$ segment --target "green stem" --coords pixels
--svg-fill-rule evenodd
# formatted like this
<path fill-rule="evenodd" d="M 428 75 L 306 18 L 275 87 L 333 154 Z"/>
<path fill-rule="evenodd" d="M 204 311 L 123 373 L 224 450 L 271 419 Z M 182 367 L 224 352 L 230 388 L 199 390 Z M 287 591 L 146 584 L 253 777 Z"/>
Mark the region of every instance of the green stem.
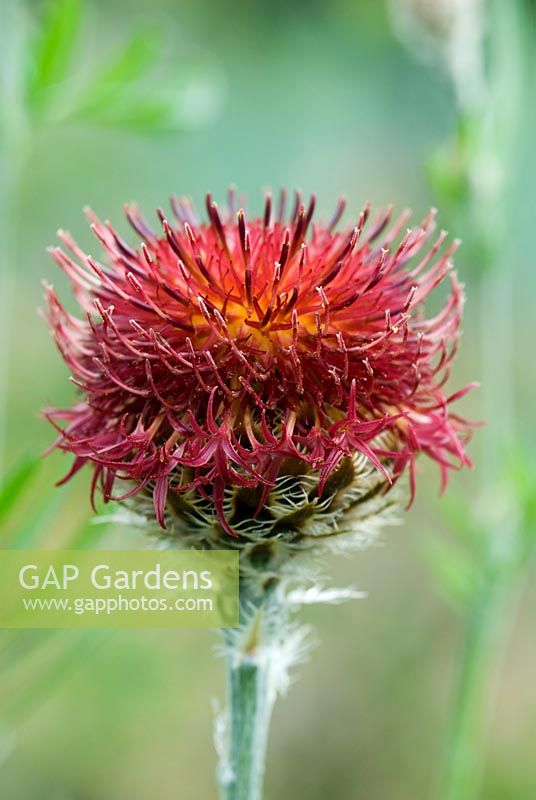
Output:
<path fill-rule="evenodd" d="M 479 796 L 483 773 L 485 748 L 493 702 L 493 687 L 502 651 L 514 618 L 513 599 L 521 582 L 521 570 L 516 558 L 518 535 L 515 519 L 515 509 L 501 508 L 501 473 L 504 454 L 504 442 L 512 439 L 514 427 L 513 416 L 513 381 L 509 351 L 511 327 L 511 272 L 496 263 L 480 287 L 481 336 L 480 343 L 485 417 L 489 422 L 482 437 L 482 482 L 486 493 L 485 546 L 481 554 L 480 576 L 469 605 L 457 681 L 453 694 L 450 728 L 445 755 L 443 778 L 439 794 L 441 800 L 476 800 Z M 503 340 L 498 346 L 488 327 L 491 318 L 500 326 L 507 344 Z"/>
<path fill-rule="evenodd" d="M 469 613 L 452 710 L 450 734 L 447 744 L 445 767 L 440 796 L 443 800 L 473 800 L 479 796 L 482 772 L 484 747 L 488 726 L 488 718 L 495 675 L 506 633 L 506 628 L 512 618 L 510 611 L 511 587 L 509 582 L 490 575 L 485 578 L 480 588 L 475 594 Z"/>
<path fill-rule="evenodd" d="M 224 763 L 220 764 L 218 777 L 223 800 L 261 800 L 270 720 L 276 694 L 277 643 L 281 640 L 281 633 L 287 616 L 276 586 L 272 586 L 259 597 L 247 602 L 243 591 L 241 597 L 243 607 L 240 630 L 224 634 L 227 648 L 228 716 L 228 732 L 227 753 Z"/>
<path fill-rule="evenodd" d="M 516 558 L 517 531 L 514 508 L 501 508 L 501 485 L 505 442 L 511 441 L 514 435 L 514 378 L 511 365 L 512 297 L 512 273 L 497 258 L 480 287 L 480 345 L 484 415 L 488 423 L 482 437 L 481 479 L 486 494 L 486 540 L 482 558 L 480 582 L 475 588 L 468 612 L 457 683 L 454 692 L 450 732 L 447 744 L 443 786 L 440 795 L 443 800 L 475 800 L 479 797 L 483 775 L 485 747 L 493 705 L 493 691 L 503 649 L 514 620 L 513 600 L 522 582 L 521 570 Z M 500 343 L 490 333 L 490 318 L 501 327 Z"/>
<path fill-rule="evenodd" d="M 230 733 L 229 765 L 231 778 L 225 789 L 224 797 L 228 800 L 261 800 L 262 791 L 269 726 L 274 698 L 270 685 L 269 668 L 253 660 L 247 660 L 235 665 L 229 657 L 227 667 L 229 691 Z"/>
<path fill-rule="evenodd" d="M 504 199 L 513 190 L 510 183 L 514 165 L 511 132 L 515 130 L 515 105 L 524 82 L 519 3 L 504 4 L 494 0 L 490 4 L 490 75 L 489 98 L 473 110 L 475 118 L 481 117 L 477 141 L 470 152 L 468 168 L 471 187 L 470 218 L 475 221 L 481 242 L 491 237 L 493 245 L 487 256 L 486 270 L 479 287 L 481 392 L 486 426 L 481 437 L 481 452 L 478 460 L 482 493 L 480 509 L 484 515 L 482 527 L 486 534 L 479 556 L 480 577 L 470 600 L 457 681 L 454 691 L 449 735 L 439 796 L 443 800 L 475 800 L 480 796 L 486 742 L 493 705 L 493 690 L 503 650 L 515 618 L 514 604 L 520 593 L 524 570 L 519 558 L 519 532 L 515 495 L 508 496 L 504 487 L 504 461 L 508 446 L 516 435 L 515 396 L 515 375 L 512 361 L 514 321 L 514 275 L 511 265 L 516 258 L 507 244 Z M 505 75 L 509 77 L 513 108 L 509 112 L 498 98 L 498 76 L 504 84 Z M 500 179 L 495 186 L 489 186 L 484 165 L 493 165 Z M 504 130 L 510 130 L 510 136 L 504 140 Z M 520 54 L 512 61 L 511 52 Z"/>

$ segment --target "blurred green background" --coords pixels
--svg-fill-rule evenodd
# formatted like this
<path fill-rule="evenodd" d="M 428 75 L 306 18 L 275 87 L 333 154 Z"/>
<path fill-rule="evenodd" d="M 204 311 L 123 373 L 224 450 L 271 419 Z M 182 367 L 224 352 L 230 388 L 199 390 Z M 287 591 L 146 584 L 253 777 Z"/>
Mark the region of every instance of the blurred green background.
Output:
<path fill-rule="evenodd" d="M 416 62 L 392 32 L 384 3 L 374 0 L 219 2 L 215 0 L 105 0 L 83 4 L 83 21 L 76 43 L 77 70 L 68 73 L 66 92 L 78 97 L 80 76 L 94 75 L 131 31 L 165 30 L 154 84 L 147 82 L 146 97 L 163 85 L 173 111 L 171 124 L 133 123 L 86 114 L 37 120 L 1 229 L 12 244 L 0 250 L 4 278 L 11 292 L 2 335 L 10 356 L 2 378 L 7 396 L 5 463 L 10 467 L 50 445 L 54 433 L 38 414 L 43 405 L 69 403 L 75 394 L 38 313 L 42 277 L 65 291 L 63 276 L 45 252 L 60 225 L 96 252 L 81 211 L 85 203 L 126 233 L 121 210 L 124 201 L 137 200 L 150 220 L 171 193 L 191 195 L 200 206 L 208 189 L 220 200 L 231 183 L 250 197 L 250 208 L 259 209 L 263 188 L 284 186 L 317 192 L 320 212 L 328 215 L 342 192 L 356 214 L 366 199 L 377 205 L 411 206 L 419 220 L 434 200 L 427 187 L 423 165 L 448 136 L 456 114 L 452 89 L 441 71 Z M 427 540 L 449 533 L 434 467 L 421 461 L 418 499 L 399 527 L 387 532 L 379 545 L 348 560 L 334 559 L 327 567 L 337 585 L 356 584 L 369 598 L 334 608 L 309 608 L 303 616 L 315 626 L 320 642 L 285 700 L 277 705 L 271 735 L 266 788 L 267 800 L 303 797 L 312 800 L 422 800 L 433 797 L 461 636 L 461 616 L 450 606 L 423 558 Z M 215 797 L 210 698 L 224 698 L 223 664 L 212 656 L 217 636 L 201 631 L 120 631 L 110 634 L 7 632 L 0 633 L 0 782 L 5 800 L 132 800 Z M 514 628 L 498 676 L 482 797 L 488 800 L 527 800 L 536 796 L 535 569 L 524 586 Z M 534 403 L 534 189 L 533 104 L 526 102 L 518 156 L 524 168 L 516 183 L 507 269 L 513 271 L 514 330 L 502 331 L 489 319 L 489 337 L 508 336 L 515 383 L 514 416 L 520 437 L 530 437 Z M 33 471 L 4 525 L 2 546 L 138 545 L 137 535 L 90 524 L 87 472 L 64 488 L 52 487 L 67 469 L 68 459 L 56 454 Z M 467 292 L 464 338 L 452 385 L 481 377 L 475 310 L 481 286 L 478 269 L 462 248 L 456 262 Z M 454 475 L 450 491 L 470 513 L 479 467 L 479 432 L 469 450 L 477 466 L 473 474 Z M 9 40 L 16 43 L 18 26 L 32 29 L 42 4 L 0 0 L 4 11 L 13 10 Z M 485 388 L 463 402 L 468 416 L 482 418 Z M 9 142 L 3 154 L 4 184 L 18 145 Z"/>

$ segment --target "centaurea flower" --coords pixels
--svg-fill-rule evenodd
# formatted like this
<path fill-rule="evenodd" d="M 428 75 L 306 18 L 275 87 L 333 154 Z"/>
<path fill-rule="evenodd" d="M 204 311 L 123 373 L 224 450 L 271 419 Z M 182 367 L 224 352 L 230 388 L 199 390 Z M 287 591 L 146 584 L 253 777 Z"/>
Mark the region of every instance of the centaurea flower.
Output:
<path fill-rule="evenodd" d="M 357 595 L 354 590 L 324 591 L 316 585 L 315 558 L 326 548 L 366 545 L 399 502 L 390 489 L 407 469 L 415 492 L 415 458 L 422 452 L 439 465 L 443 488 L 450 470 L 470 464 L 464 448 L 471 426 L 450 408 L 470 387 L 447 394 L 444 389 L 458 345 L 463 293 L 450 263 L 458 242 L 446 243 L 446 232 L 435 233 L 434 210 L 416 227 L 407 229 L 408 211 L 391 222 L 391 208 L 372 217 L 368 204 L 349 227 L 338 229 L 346 205 L 341 199 L 329 223 L 314 221 L 315 197 L 304 205 L 298 193 L 288 214 L 286 192 L 281 193 L 275 212 L 268 194 L 262 216 L 248 220 L 230 192 L 227 211 L 221 213 L 209 194 L 206 199 L 206 222 L 201 222 L 189 201 L 171 198 L 172 220 L 159 208 L 160 234 L 151 229 L 135 205 L 125 210 L 140 245 L 132 245 L 88 210 L 91 227 L 106 252 L 105 264 L 84 253 L 67 232 L 59 231 L 63 246 L 50 251 L 68 277 L 83 318 L 68 313 L 50 285 L 46 287 L 49 328 L 80 392 L 79 402 L 67 409 L 49 409 L 45 414 L 60 432 L 55 446 L 76 456 L 66 480 L 87 463 L 93 467 L 92 496 L 99 485 L 105 501 L 119 500 L 136 513 L 128 518 L 165 537 L 170 547 L 237 548 L 240 552 L 241 621 L 238 629 L 223 632 L 229 680 L 228 742 L 223 742 L 218 721 L 219 782 L 227 800 L 260 799 L 269 719 L 275 695 L 287 686 L 287 669 L 304 654 L 307 631 L 291 622 L 291 611 L 296 602 L 333 602 Z M 442 308 L 430 318 L 425 315 L 424 300 L 450 273 L 450 290 Z"/>
<path fill-rule="evenodd" d="M 214 509 L 220 530 L 239 538 L 245 515 L 259 520 L 259 531 L 283 530 L 278 516 L 270 527 L 270 496 L 286 479 L 306 474 L 317 503 L 328 502 L 341 482 L 355 483 L 355 458 L 387 489 L 408 467 L 413 494 L 415 456 L 422 451 L 439 464 L 444 486 L 449 470 L 469 463 L 463 447 L 470 426 L 449 408 L 467 389 L 448 395 L 443 390 L 457 346 L 464 294 L 450 266 L 458 241 L 445 246 L 446 232 L 434 235 L 434 210 L 417 227 L 406 230 L 407 211 L 391 224 L 391 208 L 371 219 L 368 204 L 348 228 L 337 230 L 345 205 L 341 200 L 330 223 L 314 223 L 315 197 L 305 206 L 298 193 L 289 214 L 283 191 L 275 214 L 268 194 L 263 215 L 248 221 L 242 208 L 235 213 L 233 192 L 224 215 L 207 195 L 207 222 L 200 222 L 190 202 L 172 197 L 173 222 L 159 209 L 162 233 L 153 232 L 134 205 L 125 209 L 140 244 L 132 247 L 110 226 L 88 211 L 91 227 L 107 253 L 105 265 L 83 252 L 67 232 L 58 232 L 63 245 L 50 252 L 68 277 L 84 317 L 74 317 L 61 304 L 52 287 L 46 286 L 49 322 L 55 341 L 81 394 L 80 401 L 68 409 L 48 409 L 47 416 L 61 431 L 56 446 L 76 455 L 69 477 L 88 462 L 94 468 L 93 491 L 99 483 L 105 501 L 151 493 L 159 526 L 170 528 L 191 503 Z M 423 304 L 429 293 L 450 274 L 451 290 L 441 312 L 426 318 Z"/>

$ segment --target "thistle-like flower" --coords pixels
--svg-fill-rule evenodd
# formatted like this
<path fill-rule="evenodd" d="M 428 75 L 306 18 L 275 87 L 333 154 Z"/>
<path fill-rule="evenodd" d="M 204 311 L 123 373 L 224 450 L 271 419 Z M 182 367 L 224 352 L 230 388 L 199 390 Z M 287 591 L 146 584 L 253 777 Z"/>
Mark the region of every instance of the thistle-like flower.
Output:
<path fill-rule="evenodd" d="M 346 205 L 342 199 L 328 224 L 314 222 L 315 197 L 305 206 L 298 193 L 288 214 L 283 191 L 274 212 L 268 195 L 262 216 L 248 220 L 231 191 L 227 210 L 221 214 L 209 194 L 206 200 L 207 221 L 200 222 L 190 202 L 172 197 L 173 221 L 158 209 L 162 232 L 153 231 L 135 206 L 127 206 L 126 215 L 141 244 L 132 247 L 111 226 L 87 212 L 93 231 L 107 252 L 105 265 L 85 254 L 66 231 L 58 232 L 64 248 L 52 248 L 51 255 L 67 275 L 84 316 L 78 319 L 64 308 L 50 285 L 45 288 L 51 332 L 82 396 L 73 408 L 46 410 L 47 418 L 60 430 L 56 446 L 76 456 L 66 480 L 88 462 L 94 467 L 92 494 L 99 484 L 105 501 L 132 498 L 131 503 L 146 514 L 152 497 L 153 515 L 169 536 L 182 536 L 190 545 L 209 547 L 241 545 L 258 563 L 273 557 L 276 546 L 288 553 L 353 527 L 391 504 L 387 491 L 408 468 L 412 495 L 415 487 L 415 457 L 421 451 L 438 463 L 444 485 L 449 471 L 469 463 L 463 448 L 471 426 L 449 408 L 469 387 L 448 396 L 443 390 L 457 346 L 464 293 L 450 266 L 458 241 L 445 245 L 446 232 L 434 235 L 434 210 L 415 228 L 406 230 L 407 211 L 391 224 L 391 208 L 371 219 L 368 204 L 350 228 L 337 230 Z M 450 272 L 451 290 L 441 311 L 427 319 L 423 300 Z"/>

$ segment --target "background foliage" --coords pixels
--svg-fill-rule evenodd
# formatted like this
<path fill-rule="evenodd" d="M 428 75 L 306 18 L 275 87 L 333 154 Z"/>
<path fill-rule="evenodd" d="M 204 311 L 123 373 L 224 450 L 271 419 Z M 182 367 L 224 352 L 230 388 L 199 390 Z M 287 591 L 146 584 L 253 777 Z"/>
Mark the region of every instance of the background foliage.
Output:
<path fill-rule="evenodd" d="M 121 204 L 136 198 L 150 219 L 171 193 L 192 195 L 200 205 L 208 188 L 219 198 L 232 183 L 259 208 L 262 187 L 296 186 L 318 193 L 320 209 L 327 214 L 343 192 L 357 211 L 367 197 L 376 205 L 412 206 L 419 219 L 441 192 L 460 192 L 459 181 L 443 186 L 445 156 L 452 179 L 452 152 L 445 143 L 457 125 L 454 94 L 444 73 L 417 63 L 394 36 L 383 4 L 369 0 L 235 2 L 231 8 L 214 0 L 173 0 L 42 3 L 2 0 L 2 183 L 1 232 L 4 447 L 0 507 L 3 547 L 137 545 L 134 535 L 90 524 L 87 473 L 60 490 L 51 488 L 68 466 L 59 454 L 39 463 L 38 456 L 54 436 L 38 415 L 40 406 L 71 401 L 74 390 L 37 314 L 41 277 L 65 289 L 63 277 L 44 251 L 59 224 L 74 233 L 84 247 L 94 246 L 80 209 L 85 203 L 122 228 Z M 418 500 L 400 527 L 385 536 L 385 545 L 329 566 L 339 583 L 354 583 L 369 594 L 367 601 L 306 611 L 322 642 L 284 704 L 275 708 L 266 798 L 409 799 L 433 797 L 462 635 L 464 606 L 483 567 L 482 506 L 500 503 L 515 511 L 523 537 L 513 558 L 529 561 L 534 535 L 534 465 L 527 446 L 510 447 L 495 466 L 503 489 L 487 499 L 475 491 L 487 455 L 477 433 L 470 451 L 477 465 L 474 475 L 454 476 L 452 495 L 439 503 L 437 476 L 424 465 Z M 214 797 L 209 685 L 214 696 L 223 696 L 222 666 L 212 658 L 213 637 L 205 632 L 122 631 L 111 634 L 0 632 L 0 770 L 3 796 L 12 800 L 143 800 L 158 786 L 159 798 Z M 483 328 L 497 344 L 497 368 L 506 356 L 516 393 L 496 402 L 488 427 L 504 433 L 503 408 L 515 424 L 505 435 L 519 443 L 530 439 L 535 389 L 533 311 L 536 282 L 531 234 L 535 208 L 532 174 L 535 166 L 533 97 L 527 94 L 514 112 L 520 115 L 509 193 L 490 211 L 489 238 L 495 243 L 498 212 L 507 253 L 500 267 L 511 275 L 513 315 L 505 328 L 481 313 L 486 290 L 479 251 L 469 232 L 456 261 L 469 298 L 457 382 L 479 377 L 487 369 L 476 341 Z M 536 697 L 533 675 L 536 660 L 534 567 L 528 567 L 513 630 L 498 677 L 482 796 L 489 800 L 525 800 L 536 795 Z M 464 402 L 468 417 L 483 417 L 485 395 L 475 393 Z M 436 196 L 425 187 L 431 170 Z"/>

